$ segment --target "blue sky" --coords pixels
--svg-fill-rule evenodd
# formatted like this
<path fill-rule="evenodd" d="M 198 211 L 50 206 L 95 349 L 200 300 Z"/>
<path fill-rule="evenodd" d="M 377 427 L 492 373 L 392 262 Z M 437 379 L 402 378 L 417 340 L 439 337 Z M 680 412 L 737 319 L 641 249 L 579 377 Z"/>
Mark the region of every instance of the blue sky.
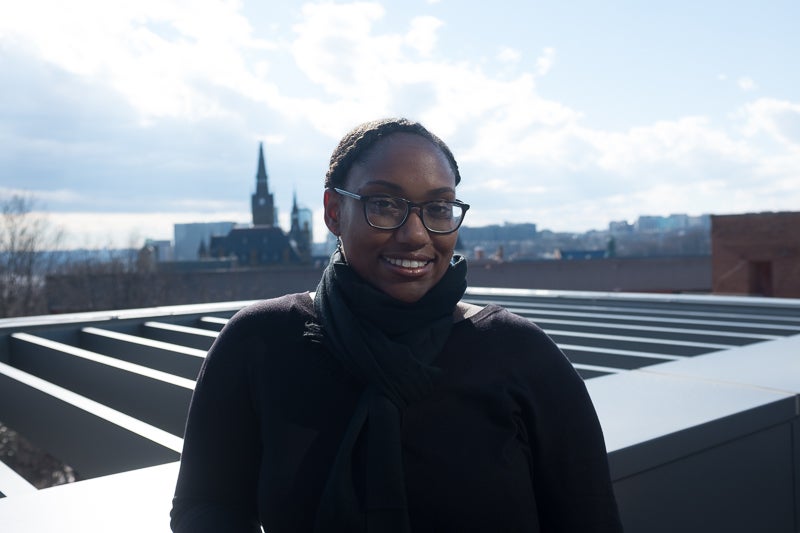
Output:
<path fill-rule="evenodd" d="M 405 116 L 420 120 L 449 143 L 463 170 L 459 196 L 472 205 L 466 225 L 529 221 L 556 231 L 604 230 L 610 220 L 634 220 L 638 215 L 717 214 L 800 209 L 800 75 L 798 70 L 800 1 L 604 2 L 471 1 L 331 2 L 184 0 L 30 0 L 25 2 L 0 0 L 0 197 L 22 192 L 33 196 L 53 223 L 65 229 L 68 246 L 136 245 L 143 238 L 171 238 L 174 222 L 249 221 L 249 196 L 254 191 L 258 144 L 264 142 L 270 184 L 285 226 L 293 195 L 315 213 L 315 240 L 324 240 L 321 222 L 322 181 L 332 149 L 341 135 L 358 122 L 384 116 Z"/>

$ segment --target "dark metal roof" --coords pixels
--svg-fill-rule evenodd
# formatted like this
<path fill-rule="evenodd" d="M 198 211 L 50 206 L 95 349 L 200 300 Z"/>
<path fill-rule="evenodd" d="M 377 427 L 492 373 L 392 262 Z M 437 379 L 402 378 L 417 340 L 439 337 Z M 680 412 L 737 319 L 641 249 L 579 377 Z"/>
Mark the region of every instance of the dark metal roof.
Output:
<path fill-rule="evenodd" d="M 567 291 L 544 291 L 476 288 L 469 290 L 466 299 L 472 303 L 481 304 L 495 303 L 534 322 L 550 335 L 585 379 L 766 341 L 800 333 L 800 308 L 794 300 L 783 300 L 709 296 L 620 294 L 616 293 L 579 293 Z"/>
<path fill-rule="evenodd" d="M 616 488 L 706 451 L 787 424 L 800 427 L 797 398 L 800 391 L 800 300 L 694 295 L 637 294 L 470 288 L 464 299 L 474 304 L 499 304 L 539 325 L 556 341 L 585 381 L 603 426 Z M 50 489 L 41 497 L 28 481 L 0 462 L 0 512 L 0 523 L 21 524 L 15 531 L 47 529 L 42 521 L 57 505 L 83 506 L 79 531 L 103 531 L 103 508 L 125 513 L 126 497 L 137 498 L 140 514 L 129 524 L 145 531 L 167 513 L 182 441 L 183 425 L 195 377 L 209 346 L 230 317 L 250 301 L 207 304 L 0 320 L 0 422 L 19 431 L 54 456 L 73 466 L 85 479 L 104 478 L 72 485 L 96 488 L 88 500 L 85 492 L 65 487 Z M 786 464 L 800 464 L 797 446 L 787 459 L 776 455 L 780 472 Z M 134 490 L 132 480 L 139 479 L 153 490 Z M 97 504 L 107 494 L 115 494 L 114 499 Z M 687 498 L 705 497 L 687 490 Z"/>

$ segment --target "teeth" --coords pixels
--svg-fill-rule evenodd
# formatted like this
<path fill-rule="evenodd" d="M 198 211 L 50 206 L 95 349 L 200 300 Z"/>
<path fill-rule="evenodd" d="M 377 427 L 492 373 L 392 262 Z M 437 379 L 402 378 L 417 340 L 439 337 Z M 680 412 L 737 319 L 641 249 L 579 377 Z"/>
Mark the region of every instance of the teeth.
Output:
<path fill-rule="evenodd" d="M 419 261 L 403 259 L 385 258 L 391 264 L 405 268 L 418 268 L 422 267 L 427 264 L 427 261 Z"/>

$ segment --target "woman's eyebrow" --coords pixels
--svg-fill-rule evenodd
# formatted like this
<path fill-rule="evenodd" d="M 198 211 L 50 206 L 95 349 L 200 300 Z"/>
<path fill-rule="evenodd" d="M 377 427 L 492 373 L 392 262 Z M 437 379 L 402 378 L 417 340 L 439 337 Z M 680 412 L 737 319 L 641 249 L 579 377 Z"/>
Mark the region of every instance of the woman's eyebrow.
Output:
<path fill-rule="evenodd" d="M 379 180 L 370 180 L 363 184 L 362 188 L 368 186 L 380 186 L 388 188 L 398 192 L 398 193 L 402 193 L 404 189 L 401 185 L 383 180 L 377 179 Z M 455 193 L 455 189 L 451 187 L 442 187 L 428 191 L 427 190 L 427 194 L 434 194 Z"/>
<path fill-rule="evenodd" d="M 377 179 L 379 180 L 370 180 L 363 184 L 362 188 L 368 186 L 380 186 L 391 189 L 395 191 L 400 192 L 403 190 L 401 186 L 391 182 L 383 180 Z"/>
<path fill-rule="evenodd" d="M 429 191 L 430 194 L 438 194 L 451 193 L 455 194 L 455 189 L 451 187 L 443 187 L 441 188 L 440 188 Z"/>

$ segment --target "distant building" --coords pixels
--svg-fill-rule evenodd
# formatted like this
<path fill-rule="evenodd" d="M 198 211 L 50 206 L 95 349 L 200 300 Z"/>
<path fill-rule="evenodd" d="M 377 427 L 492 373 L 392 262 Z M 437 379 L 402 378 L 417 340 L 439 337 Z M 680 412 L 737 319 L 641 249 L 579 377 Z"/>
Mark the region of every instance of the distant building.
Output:
<path fill-rule="evenodd" d="M 689 217 L 688 224 L 688 228 L 700 228 L 710 230 L 711 226 L 711 215 L 707 214 L 705 214 L 698 216 L 693 216 Z"/>
<path fill-rule="evenodd" d="M 316 242 L 312 243 L 312 255 L 316 261 L 326 261 L 336 249 L 338 244 L 338 239 L 332 232 L 327 232 L 325 242 Z"/>
<path fill-rule="evenodd" d="M 623 219 L 622 221 L 614 221 L 610 222 L 608 228 L 609 232 L 614 233 L 628 233 L 633 230 L 633 226 Z"/>
<path fill-rule="evenodd" d="M 272 264 L 286 264 L 302 262 L 298 253 L 291 246 L 287 235 L 277 226 L 253 226 L 255 227 L 234 228 L 227 235 L 212 237 L 210 244 L 210 257 L 218 259 L 235 258 L 239 266 L 256 266 Z"/>
<path fill-rule="evenodd" d="M 305 208 L 300 208 L 297 203 L 296 192 L 293 197 L 293 206 L 291 214 L 291 228 L 289 234 L 290 242 L 297 252 L 303 262 L 310 262 L 312 255 L 312 226 L 313 222 L 311 209 Z"/>
<path fill-rule="evenodd" d="M 146 239 L 143 247 L 147 248 L 152 256 L 152 260 L 156 262 L 165 262 L 174 260 L 174 249 L 170 240 L 160 240 Z"/>
<path fill-rule="evenodd" d="M 666 217 L 662 216 L 652 216 L 644 215 L 638 217 L 634 225 L 635 231 L 645 233 L 659 233 L 677 231 L 693 228 L 710 228 L 710 215 L 691 216 L 684 214 L 672 214 Z M 618 222 L 613 222 L 608 226 L 611 231 L 620 227 Z"/>
<path fill-rule="evenodd" d="M 177 261 L 193 261 L 201 257 L 201 250 L 207 254 L 207 248 L 212 237 L 216 236 L 227 235 L 235 226 L 235 222 L 209 222 L 205 223 L 196 223 L 174 224 L 174 259 Z"/>
<path fill-rule="evenodd" d="M 665 225 L 665 229 L 668 231 L 681 230 L 686 229 L 689 225 L 690 217 L 685 214 L 672 214 L 666 218 Z"/>
<path fill-rule="evenodd" d="M 643 215 L 637 218 L 633 226 L 634 230 L 640 233 L 664 233 L 674 231 L 680 231 L 693 228 L 707 229 L 711 229 L 711 220 L 710 215 L 702 215 L 695 217 L 681 213 L 670 215 L 667 217 L 647 215 Z M 620 232 L 625 222 L 611 222 L 608 230 Z"/>
<path fill-rule="evenodd" d="M 750 214 L 711 216 L 712 260 L 712 288 L 714 293 L 770 296 L 800 298 L 800 212 L 770 212 Z"/>
<path fill-rule="evenodd" d="M 252 216 L 252 220 L 253 226 L 272 226 L 276 225 L 277 219 L 274 203 L 273 194 L 269 193 L 268 178 L 263 152 L 263 143 L 259 144 L 259 156 L 256 180 L 256 192 L 251 196 Z"/>
<path fill-rule="evenodd" d="M 462 238 L 467 243 L 475 245 L 483 245 L 488 242 L 500 243 L 504 242 L 529 240 L 537 236 L 537 225 L 534 223 L 509 223 L 507 222 L 502 225 L 492 225 L 477 227 L 462 226 L 459 230 L 459 238 Z"/>
<path fill-rule="evenodd" d="M 565 260 L 582 260 L 603 259 L 608 256 L 606 250 L 578 250 L 556 249 L 554 253 L 554 259 Z"/>
<path fill-rule="evenodd" d="M 208 257 L 217 259 L 234 258 L 240 266 L 258 266 L 280 264 L 294 264 L 309 263 L 311 259 L 312 223 L 310 210 L 298 208 L 295 195 L 292 216 L 292 230 L 288 235 L 278 226 L 273 195 L 269 190 L 268 178 L 262 144 L 260 144 L 256 178 L 256 192 L 251 196 L 252 218 L 254 224 L 250 227 L 235 227 L 226 234 L 214 236 L 210 239 L 207 251 Z"/>

